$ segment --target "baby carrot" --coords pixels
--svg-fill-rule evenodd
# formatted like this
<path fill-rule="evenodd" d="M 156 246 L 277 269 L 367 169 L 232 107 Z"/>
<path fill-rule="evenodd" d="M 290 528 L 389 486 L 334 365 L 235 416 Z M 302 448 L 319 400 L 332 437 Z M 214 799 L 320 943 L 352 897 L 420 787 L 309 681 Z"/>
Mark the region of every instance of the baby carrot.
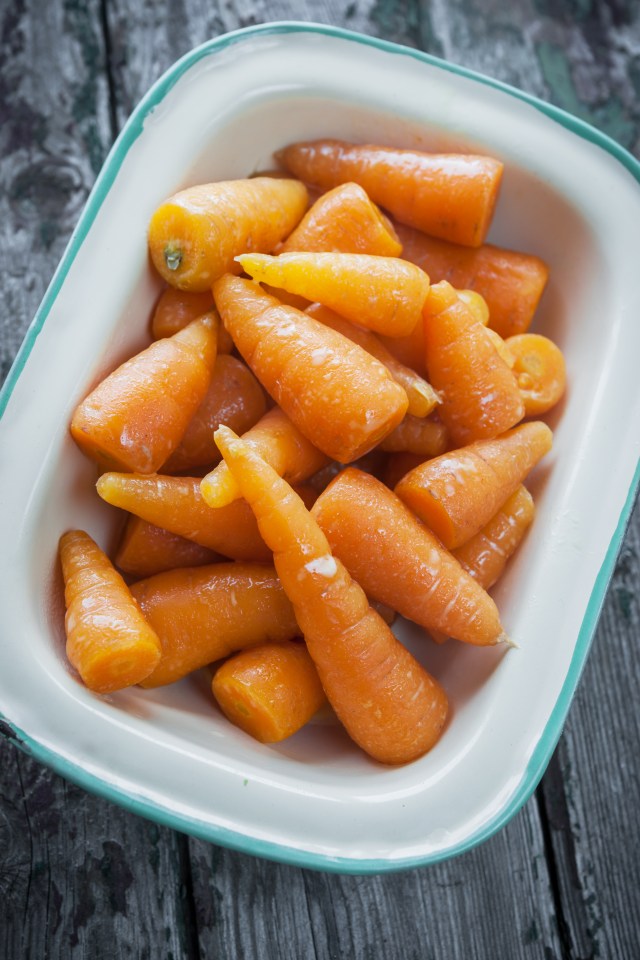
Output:
<path fill-rule="evenodd" d="M 301 179 L 326 190 L 348 181 L 359 183 L 374 202 L 380 204 L 402 222 L 433 235 L 457 243 L 477 247 L 483 242 L 491 221 L 503 171 L 503 163 L 487 156 L 448 154 L 431 154 L 413 150 L 403 150 L 371 145 L 356 145 L 333 139 L 294 144 L 281 151 L 279 157 L 290 172 Z"/>
<path fill-rule="evenodd" d="M 403 248 L 403 258 L 419 266 L 428 273 L 434 283 L 446 279 L 456 288 L 471 288 L 483 296 L 489 309 L 490 326 L 504 337 L 526 332 L 530 325 L 548 279 L 548 269 L 545 263 L 538 257 L 486 244 L 474 249 L 442 241 L 398 224 L 397 229 Z"/>
<path fill-rule="evenodd" d="M 443 454 L 448 446 L 448 433 L 443 423 L 438 419 L 414 417 L 407 414 L 403 420 L 380 444 L 380 448 L 387 452 L 406 452 L 419 455 L 423 460 Z"/>
<path fill-rule="evenodd" d="M 552 434 L 547 425 L 538 420 L 521 425 L 494 439 L 479 441 L 426 462 L 408 473 L 396 486 L 395 492 L 433 531 L 448 549 L 456 548 L 474 536 L 491 518 L 514 491 L 537 462 L 552 448 Z"/>
<path fill-rule="evenodd" d="M 187 291 L 204 292 L 222 274 L 236 269 L 233 258 L 247 250 L 270 251 L 294 229 L 306 210 L 308 195 L 304 185 L 295 180 L 257 177 L 252 179 L 228 181 L 193 186 L 174 195 L 159 207 L 152 217 L 149 229 L 149 247 L 153 262 L 161 276 L 171 285 Z"/>
<path fill-rule="evenodd" d="M 261 418 L 243 437 L 244 441 L 275 469 L 277 473 L 291 483 L 298 483 L 310 477 L 327 464 L 328 458 L 315 447 L 297 428 L 279 407 L 274 407 Z M 241 496 L 240 490 L 227 465 L 223 461 L 201 481 L 201 492 L 205 501 L 212 507 L 222 507 Z M 225 425 L 235 430 L 230 421 L 224 421 Z"/>
<path fill-rule="evenodd" d="M 288 640 L 300 633 L 292 608 L 271 565 L 238 562 L 168 571 L 138 582 L 132 586 L 131 591 L 146 619 L 158 635 L 162 649 L 162 654 L 156 667 L 144 682 L 144 687 L 156 687 L 173 682 L 200 668 L 245 647 L 270 641 L 277 642 Z"/>
<path fill-rule="evenodd" d="M 369 596 L 386 604 L 427 629 L 437 629 L 468 643 L 479 645 L 492 645 L 505 639 L 495 603 L 428 530 L 386 486 L 371 476 L 352 468 L 346 468 L 319 497 L 311 512 L 325 534 L 334 553 Z"/>
<path fill-rule="evenodd" d="M 212 510 L 200 495 L 200 478 L 153 475 L 147 476 L 111 472 L 103 474 L 97 482 L 97 490 L 102 499 L 147 521 L 232 559 L 245 560 L 271 560 L 271 554 L 260 536 L 253 514 L 245 502 L 239 499 L 225 507 Z"/>
<path fill-rule="evenodd" d="M 239 433 L 244 433 L 260 420 L 266 410 L 266 400 L 264 392 L 253 374 L 243 362 L 235 357 L 224 355 L 217 358 L 208 390 L 202 402 L 192 418 L 177 448 L 162 467 L 163 472 L 179 472 L 202 466 L 210 467 L 219 461 L 220 456 L 213 438 L 213 433 L 220 424 L 226 424 Z"/>
<path fill-rule="evenodd" d="M 406 393 L 393 379 L 385 367 L 358 346 L 304 313 L 281 304 L 251 281 L 226 275 L 214 284 L 214 296 L 224 324 L 231 333 L 240 352 L 264 387 L 304 435 L 329 457 L 344 462 L 354 460 L 372 448 L 401 421 L 408 406 Z"/>
<path fill-rule="evenodd" d="M 514 360 L 513 370 L 524 402 L 526 416 L 540 416 L 552 408 L 563 396 L 566 386 L 566 374 L 564 357 L 561 350 L 553 341 L 541 335 L 527 333 L 508 338 L 505 342 L 505 347 L 511 354 Z"/>
<path fill-rule="evenodd" d="M 273 551 L 276 569 L 293 608 L 329 701 L 351 737 L 371 756 L 384 763 L 405 763 L 422 755 L 436 743 L 442 731 L 448 710 L 447 699 L 441 687 L 397 640 L 386 623 L 372 610 L 362 589 L 350 577 L 343 565 L 332 556 L 327 539 L 288 484 L 230 430 L 220 427 L 215 439 L 243 494 L 254 510 L 263 536 Z"/>
<path fill-rule="evenodd" d="M 397 360 L 378 337 L 371 331 L 355 325 L 328 308 L 317 303 L 307 308 L 306 313 L 356 343 L 385 365 L 396 382 L 405 390 L 408 400 L 408 414 L 418 417 L 425 417 L 434 410 L 439 402 L 439 397 L 430 384 L 414 371 Z"/>
<path fill-rule="evenodd" d="M 130 514 L 115 556 L 115 563 L 118 568 L 128 574 L 139 578 L 148 577 L 167 570 L 183 567 L 210 564 L 220 559 L 216 553 L 191 541 Z"/>
<path fill-rule="evenodd" d="M 60 540 L 60 557 L 65 587 L 67 655 L 88 688 L 99 693 L 108 693 L 139 683 L 153 671 L 160 659 L 161 651 L 159 638 L 145 620 L 122 578 L 102 551 L 87 533 L 77 530 L 65 533 Z"/>
<path fill-rule="evenodd" d="M 357 183 L 346 183 L 320 196 L 277 252 L 281 253 L 294 251 L 359 253 L 387 257 L 399 257 L 402 249 L 392 224 L 371 201 L 364 190 Z"/>
<path fill-rule="evenodd" d="M 170 337 L 185 327 L 191 322 L 207 313 L 213 313 L 218 320 L 210 290 L 202 293 L 191 293 L 167 286 L 160 296 L 155 307 L 151 322 L 151 335 L 154 340 Z M 218 325 L 218 334 L 217 351 L 218 355 L 230 353 L 233 348 L 233 342 L 222 325 Z"/>
<path fill-rule="evenodd" d="M 415 266 L 397 258 L 371 256 L 362 254 L 293 252 L 274 257 L 262 254 L 246 253 L 236 258 L 243 268 L 253 279 L 321 303 L 359 325 L 390 336 L 403 336 L 409 334 L 421 318 L 421 313 L 429 288 L 429 277 Z"/>
<path fill-rule="evenodd" d="M 278 742 L 294 734 L 306 724 L 326 701 L 325 695 L 315 666 L 304 644 L 289 641 L 278 644 L 265 644 L 242 651 L 229 659 L 216 671 L 212 683 L 212 692 L 222 711 L 232 723 L 262 743 Z"/>
<path fill-rule="evenodd" d="M 71 434 L 81 450 L 103 469 L 117 468 L 142 473 L 152 473 L 160 467 L 179 444 L 191 418 L 198 408 L 208 389 L 216 358 L 217 320 L 206 314 L 169 338 L 157 341 L 119 367 L 103 380 L 75 410 L 71 423 Z"/>
<path fill-rule="evenodd" d="M 441 397 L 438 413 L 445 425 L 454 444 L 461 445 L 474 441 L 495 436 L 514 426 L 524 416 L 524 406 L 515 376 L 498 353 L 488 335 L 486 328 L 475 319 L 466 305 L 447 281 L 441 281 L 430 290 L 425 307 L 424 333 L 427 369 L 430 381 Z"/>
<path fill-rule="evenodd" d="M 488 590 L 495 584 L 502 574 L 508 560 L 518 547 L 534 518 L 535 510 L 533 500 L 529 492 L 524 486 L 520 485 L 482 529 L 472 538 L 452 552 L 460 563 L 481 586 Z"/>

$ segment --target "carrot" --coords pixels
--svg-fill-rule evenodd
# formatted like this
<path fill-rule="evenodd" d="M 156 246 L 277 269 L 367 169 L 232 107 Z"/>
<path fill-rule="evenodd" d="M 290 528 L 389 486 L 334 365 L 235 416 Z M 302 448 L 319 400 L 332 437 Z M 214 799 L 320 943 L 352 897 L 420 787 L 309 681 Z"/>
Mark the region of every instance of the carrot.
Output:
<path fill-rule="evenodd" d="M 356 343 L 386 366 L 394 380 L 405 390 L 408 400 L 408 414 L 418 417 L 424 417 L 433 411 L 439 402 L 439 397 L 430 384 L 411 369 L 398 361 L 377 336 L 372 332 L 357 326 L 321 304 L 314 304 L 305 311 L 311 316 Z"/>
<path fill-rule="evenodd" d="M 397 229 L 403 248 L 403 257 L 419 266 L 428 273 L 434 283 L 446 279 L 456 288 L 471 288 L 483 296 L 489 309 L 489 325 L 505 338 L 515 334 L 526 332 L 530 325 L 548 279 L 548 266 L 538 257 L 486 244 L 474 249 L 442 241 L 398 224 Z"/>
<path fill-rule="evenodd" d="M 424 326 L 426 361 L 430 382 L 442 397 L 438 412 L 455 444 L 462 445 L 476 440 L 493 437 L 514 426 L 524 416 L 524 406 L 515 376 L 500 356 L 487 334 L 487 330 L 475 318 L 447 281 L 441 281 L 430 290 L 425 307 L 425 321 Z"/>
<path fill-rule="evenodd" d="M 191 418 L 198 408 L 208 389 L 216 358 L 217 322 L 209 314 L 193 322 L 170 338 L 157 341 L 119 367 L 103 380 L 75 410 L 71 423 L 71 434 L 81 450 L 103 469 L 120 469 L 153 474 L 178 446 Z"/>
<path fill-rule="evenodd" d="M 508 347 L 505 340 L 495 331 L 489 327 L 484 327 L 485 334 L 489 339 L 500 357 L 509 368 L 513 370 L 515 363 L 515 359 Z"/>
<path fill-rule="evenodd" d="M 319 497 L 311 512 L 325 534 L 334 553 L 345 565 L 351 575 L 371 597 L 384 603 L 425 628 L 441 630 L 465 642 L 478 645 L 492 645 L 505 639 L 498 612 L 494 602 L 429 531 L 384 484 L 354 468 L 346 468 Z"/>
<path fill-rule="evenodd" d="M 87 687 L 98 693 L 108 693 L 139 683 L 153 671 L 161 656 L 160 642 L 154 631 L 146 622 L 122 578 L 102 551 L 87 533 L 75 529 L 61 536 L 59 549 L 65 588 L 67 656 Z"/>
<path fill-rule="evenodd" d="M 403 336 L 409 334 L 421 318 L 421 313 L 429 288 L 429 277 L 415 266 L 397 258 L 377 257 L 362 254 L 293 252 L 274 257 L 262 254 L 247 253 L 235 258 L 253 279 L 321 303 L 359 325 L 390 336 Z"/>
<path fill-rule="evenodd" d="M 535 510 L 534 503 L 530 493 L 524 486 L 520 485 L 482 529 L 475 536 L 453 551 L 453 555 L 478 583 L 486 589 L 490 589 L 502 575 L 508 560 L 518 547 L 534 518 Z"/>
<path fill-rule="evenodd" d="M 278 253 L 298 251 L 359 253 L 387 257 L 400 257 L 402 248 L 391 222 L 386 218 L 358 184 L 346 183 L 320 196 L 303 218 L 296 228 L 278 249 Z"/>
<path fill-rule="evenodd" d="M 488 327 L 490 319 L 489 309 L 486 300 L 478 292 L 471 289 L 464 289 L 457 289 L 458 297 L 465 303 L 476 320 L 484 326 Z"/>
<path fill-rule="evenodd" d="M 332 557 L 326 537 L 287 483 L 228 428 L 220 427 L 215 439 L 243 494 L 255 512 L 262 535 L 273 551 L 276 570 L 293 607 L 329 702 L 352 738 L 371 756 L 384 763 L 405 763 L 422 755 L 436 743 L 443 729 L 448 709 L 445 692 L 397 640 L 386 623 L 372 610 L 362 589 L 351 578 L 342 564 Z"/>
<path fill-rule="evenodd" d="M 456 548 L 474 536 L 491 518 L 514 491 L 537 462 L 552 448 L 552 432 L 545 423 L 534 421 L 523 424 L 495 439 L 479 441 L 426 462 L 408 473 L 396 486 L 395 492 L 434 532 L 448 549 Z"/>
<path fill-rule="evenodd" d="M 260 536 L 252 513 L 245 501 L 239 500 L 219 509 L 213 509 L 206 504 L 200 493 L 200 478 L 152 475 L 148 476 L 110 472 L 102 475 L 97 482 L 97 492 L 107 503 L 125 510 L 151 523 L 232 559 L 245 560 L 271 560 L 271 554 Z"/>
<path fill-rule="evenodd" d="M 412 150 L 402 150 L 372 145 L 356 145 L 337 140 L 320 140 L 313 142 L 292 144 L 278 155 L 288 170 L 301 179 L 326 190 L 349 181 L 354 181 L 362 186 L 373 201 L 391 212 L 401 222 L 450 241 L 475 247 L 483 242 L 491 221 L 504 166 L 500 161 L 484 156 L 448 154 L 430 154 Z"/>
<path fill-rule="evenodd" d="M 315 666 L 303 643 L 286 642 L 279 644 L 266 644 L 243 651 L 230 658 L 216 671 L 212 683 L 212 692 L 222 711 L 231 722 L 262 743 L 279 742 L 294 734 L 308 722 L 326 701 L 325 695 Z"/>
<path fill-rule="evenodd" d="M 290 639 L 299 633 L 294 612 L 271 565 L 245 563 L 220 563 L 209 566 L 168 571 L 134 584 L 131 591 L 146 618 L 158 635 L 162 649 L 162 655 L 155 669 L 144 681 L 144 687 L 156 687 L 173 682 L 200 668 L 245 647 L 270 641 L 279 642 Z"/>
<path fill-rule="evenodd" d="M 231 333 L 242 355 L 264 387 L 304 435 L 329 457 L 344 462 L 356 459 L 373 447 L 401 421 L 408 407 L 406 393 L 392 378 L 385 367 L 359 347 L 304 313 L 282 305 L 251 281 L 227 275 L 215 283 L 214 296 L 224 324 Z"/>
<path fill-rule="evenodd" d="M 327 464 L 328 458 L 315 447 L 297 428 L 280 408 L 275 407 L 268 412 L 244 435 L 243 440 L 275 469 L 277 473 L 291 483 L 297 483 L 307 479 Z M 204 500 L 212 507 L 222 507 L 241 496 L 240 490 L 226 464 L 222 462 L 202 480 L 200 489 Z M 231 423 L 225 422 L 226 426 L 234 427 Z"/>
<path fill-rule="evenodd" d="M 386 437 L 381 441 L 380 448 L 387 452 L 406 452 L 419 455 L 425 460 L 444 453 L 448 446 L 448 434 L 445 426 L 440 420 L 429 418 L 421 418 L 413 417 L 407 414 L 401 423 Z"/>
<path fill-rule="evenodd" d="M 148 577 L 166 570 L 182 567 L 210 564 L 221 558 L 211 550 L 130 514 L 114 558 L 116 566 L 127 574 L 137 577 Z"/>
<path fill-rule="evenodd" d="M 237 432 L 244 433 L 260 420 L 266 410 L 266 400 L 264 392 L 253 374 L 243 362 L 235 357 L 224 355 L 217 358 L 208 390 L 201 404 L 193 416 L 179 445 L 162 467 L 163 472 L 179 472 L 202 466 L 212 467 L 221 457 L 213 439 L 213 433 L 220 424 L 226 424 Z"/>
<path fill-rule="evenodd" d="M 247 250 L 270 251 L 294 229 L 306 210 L 308 195 L 304 185 L 294 180 L 260 177 L 252 179 L 228 181 L 193 186 L 172 196 L 155 211 L 150 223 L 148 240 L 152 260 L 160 275 L 171 285 L 187 291 L 204 292 L 222 274 L 236 269 L 233 258 Z"/>
<path fill-rule="evenodd" d="M 552 408 L 563 396 L 566 386 L 566 373 L 564 357 L 558 346 L 548 338 L 538 334 L 523 334 L 508 338 L 504 345 L 514 358 L 513 368 L 524 403 L 526 416 L 540 416 Z"/>
<path fill-rule="evenodd" d="M 210 290 L 202 293 L 191 293 L 167 286 L 159 297 L 155 307 L 151 322 L 151 336 L 155 340 L 172 336 L 191 322 L 205 314 L 212 312 L 218 317 L 214 309 L 212 294 Z M 218 325 L 218 334 L 217 351 L 218 355 L 230 353 L 233 348 L 233 342 L 222 325 Z"/>
<path fill-rule="evenodd" d="M 401 478 L 417 466 L 424 462 L 424 457 L 413 453 L 405 452 L 398 452 L 389 454 L 382 479 L 386 486 L 393 490 Z"/>

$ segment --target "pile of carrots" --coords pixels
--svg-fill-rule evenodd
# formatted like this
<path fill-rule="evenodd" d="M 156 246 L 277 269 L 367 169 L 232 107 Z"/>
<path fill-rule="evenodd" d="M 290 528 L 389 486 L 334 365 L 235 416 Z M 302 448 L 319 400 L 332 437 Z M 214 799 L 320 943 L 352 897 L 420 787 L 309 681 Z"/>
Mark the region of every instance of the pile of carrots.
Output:
<path fill-rule="evenodd" d="M 68 531 L 59 542 L 65 587 L 67 656 L 88 688 L 103 694 L 134 684 L 157 688 L 203 667 L 213 667 L 212 696 L 228 719 L 261 742 L 276 742 L 298 731 L 327 701 L 350 736 L 371 757 L 385 764 L 404 764 L 430 751 L 445 730 L 449 709 L 446 692 L 394 635 L 390 625 L 397 612 L 425 629 L 425 643 L 451 638 L 481 647 L 510 642 L 489 592 L 533 521 L 534 503 L 522 481 L 551 447 L 551 430 L 539 419 L 561 399 L 565 385 L 564 357 L 552 340 L 527 332 L 548 277 L 541 259 L 484 243 L 499 191 L 503 165 L 492 157 L 432 154 L 329 140 L 290 145 L 277 156 L 287 173 L 190 187 L 160 204 L 149 225 L 151 262 L 167 283 L 151 317 L 152 344 L 107 376 L 75 409 L 70 432 L 81 450 L 100 467 L 97 494 L 125 516 L 123 537 L 111 561 L 84 531 Z"/>

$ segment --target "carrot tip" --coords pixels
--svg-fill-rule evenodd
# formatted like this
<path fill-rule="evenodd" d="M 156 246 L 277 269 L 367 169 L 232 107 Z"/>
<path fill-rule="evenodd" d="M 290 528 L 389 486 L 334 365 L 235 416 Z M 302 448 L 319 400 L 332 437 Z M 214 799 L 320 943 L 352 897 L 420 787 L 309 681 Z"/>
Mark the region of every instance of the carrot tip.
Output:
<path fill-rule="evenodd" d="M 496 641 L 497 644 L 503 644 L 510 648 L 520 649 L 520 646 L 513 640 L 504 632 L 499 635 Z"/>

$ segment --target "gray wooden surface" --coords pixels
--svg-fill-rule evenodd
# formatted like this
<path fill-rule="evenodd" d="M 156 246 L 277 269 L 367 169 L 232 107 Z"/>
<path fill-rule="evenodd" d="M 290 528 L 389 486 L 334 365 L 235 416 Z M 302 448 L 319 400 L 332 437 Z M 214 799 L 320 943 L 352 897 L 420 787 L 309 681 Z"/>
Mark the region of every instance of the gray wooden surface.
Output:
<path fill-rule="evenodd" d="M 535 796 L 502 832 L 470 853 L 438 866 L 378 877 L 339 877 L 273 864 L 190 839 L 136 817 L 61 780 L 0 736 L 0 958 L 263 958 L 533 958 L 638 958 L 640 901 L 640 788 L 638 683 L 640 512 L 634 511 L 592 651 L 559 746 Z M 323 21 L 415 46 L 515 84 L 580 115 L 640 155 L 640 4 L 631 0 L 516 0 L 508 5 L 496 0 L 300 0 L 165 0 L 0 0 L 0 365 L 4 377 L 53 272 L 111 142 L 142 93 L 178 56 L 202 41 L 237 27 L 281 18 Z"/>

